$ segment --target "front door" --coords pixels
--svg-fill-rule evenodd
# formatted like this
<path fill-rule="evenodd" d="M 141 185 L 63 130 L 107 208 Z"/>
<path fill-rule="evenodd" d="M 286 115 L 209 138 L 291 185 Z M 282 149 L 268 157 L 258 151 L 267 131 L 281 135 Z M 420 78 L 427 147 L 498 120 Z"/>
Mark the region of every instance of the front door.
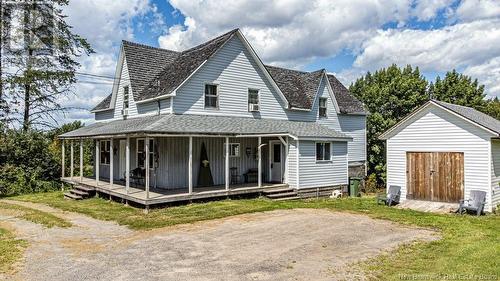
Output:
<path fill-rule="evenodd" d="M 120 179 L 124 179 L 125 178 L 126 164 L 126 140 L 120 140 L 119 145 L 119 173 Z"/>
<path fill-rule="evenodd" d="M 281 183 L 282 181 L 282 157 L 281 142 L 279 141 L 270 141 L 270 181 L 272 182 Z"/>
<path fill-rule="evenodd" d="M 460 152 L 407 152 L 407 199 L 425 200 L 445 202 L 457 202 L 463 198 L 464 190 L 464 154 Z"/>

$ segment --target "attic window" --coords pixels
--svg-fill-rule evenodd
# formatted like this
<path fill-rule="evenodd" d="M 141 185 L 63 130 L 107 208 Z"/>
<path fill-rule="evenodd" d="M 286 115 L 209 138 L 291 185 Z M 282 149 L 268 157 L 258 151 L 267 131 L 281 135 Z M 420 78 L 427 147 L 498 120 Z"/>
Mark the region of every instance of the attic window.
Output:
<path fill-rule="evenodd" d="M 206 84 L 205 87 L 205 108 L 213 108 L 217 109 L 218 107 L 218 86 L 214 84 Z"/>
<path fill-rule="evenodd" d="M 123 109 L 128 109 L 129 107 L 129 88 L 128 86 L 124 86 L 123 89 L 124 94 L 122 95 L 124 95 L 123 102 Z"/>
<path fill-rule="evenodd" d="M 320 98 L 319 99 L 319 117 L 327 117 L 327 98 L 322 98 L 324 97 Z"/>

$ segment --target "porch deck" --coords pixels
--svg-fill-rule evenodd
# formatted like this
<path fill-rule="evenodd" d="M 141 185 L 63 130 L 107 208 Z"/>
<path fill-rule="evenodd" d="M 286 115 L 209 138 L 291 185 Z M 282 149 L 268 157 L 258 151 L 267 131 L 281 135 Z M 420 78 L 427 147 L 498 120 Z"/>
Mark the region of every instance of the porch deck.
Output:
<path fill-rule="evenodd" d="M 188 193 L 187 188 L 168 189 L 150 188 L 149 194 L 149 198 L 146 198 L 146 192 L 143 187 L 136 187 L 130 186 L 128 195 L 123 182 L 114 182 L 112 187 L 108 181 L 101 179 L 97 186 L 95 178 L 84 177 L 81 182 L 79 177 L 66 177 L 61 179 L 62 181 L 72 185 L 82 185 L 93 189 L 99 192 L 147 206 L 158 204 L 193 200 L 229 196 L 256 193 L 273 188 L 286 187 L 287 184 L 262 183 L 261 188 L 256 183 L 234 184 L 230 186 L 229 190 L 226 190 L 224 185 L 213 186 L 209 187 L 195 187 L 192 194 Z"/>

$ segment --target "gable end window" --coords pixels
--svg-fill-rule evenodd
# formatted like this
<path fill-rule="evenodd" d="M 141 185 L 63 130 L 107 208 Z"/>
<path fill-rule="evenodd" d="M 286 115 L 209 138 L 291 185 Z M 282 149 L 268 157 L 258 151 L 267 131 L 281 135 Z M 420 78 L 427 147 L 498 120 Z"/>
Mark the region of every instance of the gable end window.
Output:
<path fill-rule="evenodd" d="M 316 160 L 319 161 L 331 161 L 331 143 L 329 142 L 319 142 L 317 143 L 316 144 Z"/>
<path fill-rule="evenodd" d="M 253 112 L 255 112 L 260 110 L 259 105 L 259 91 L 255 89 L 248 89 L 248 111 Z"/>
<path fill-rule="evenodd" d="M 100 142 L 99 159 L 100 164 L 105 165 L 109 165 L 110 163 L 110 141 L 108 140 L 101 140 Z"/>
<path fill-rule="evenodd" d="M 122 115 L 126 116 L 127 114 L 128 116 L 129 102 L 129 88 L 128 86 L 124 86 L 123 89 L 123 106 Z"/>
<path fill-rule="evenodd" d="M 320 99 L 319 97 L 319 117 L 327 117 L 327 98 L 325 98 L 321 97 Z"/>
<path fill-rule="evenodd" d="M 212 84 L 205 84 L 205 101 L 204 99 L 205 108 L 212 108 L 217 109 L 218 107 L 218 85 Z"/>

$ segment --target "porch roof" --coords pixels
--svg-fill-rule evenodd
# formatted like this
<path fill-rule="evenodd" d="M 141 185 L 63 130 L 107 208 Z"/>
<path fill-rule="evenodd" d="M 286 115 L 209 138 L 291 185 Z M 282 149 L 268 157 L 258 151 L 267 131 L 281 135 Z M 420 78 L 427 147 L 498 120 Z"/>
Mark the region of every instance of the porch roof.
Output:
<path fill-rule="evenodd" d="M 106 122 L 98 122 L 61 135 L 60 138 L 87 138 L 103 136 L 123 135 L 178 134 L 193 135 L 197 134 L 206 135 L 242 136 L 249 135 L 288 135 L 294 138 L 301 139 L 337 139 L 351 142 L 352 138 L 342 133 L 313 122 L 300 122 L 283 120 L 265 119 L 258 119 L 238 117 L 166 114 L 164 115 L 159 115 Z"/>

